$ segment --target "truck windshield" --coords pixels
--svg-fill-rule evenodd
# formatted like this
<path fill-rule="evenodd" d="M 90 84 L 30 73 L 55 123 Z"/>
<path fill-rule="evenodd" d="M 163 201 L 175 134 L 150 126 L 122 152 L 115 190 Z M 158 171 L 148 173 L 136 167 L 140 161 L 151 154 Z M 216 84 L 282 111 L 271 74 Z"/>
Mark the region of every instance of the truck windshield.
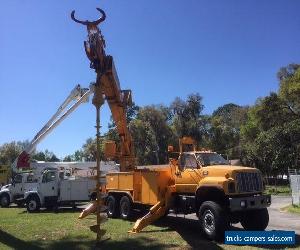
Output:
<path fill-rule="evenodd" d="M 199 162 L 204 166 L 221 165 L 229 165 L 227 160 L 224 159 L 221 155 L 214 153 L 196 153 L 196 157 Z"/>

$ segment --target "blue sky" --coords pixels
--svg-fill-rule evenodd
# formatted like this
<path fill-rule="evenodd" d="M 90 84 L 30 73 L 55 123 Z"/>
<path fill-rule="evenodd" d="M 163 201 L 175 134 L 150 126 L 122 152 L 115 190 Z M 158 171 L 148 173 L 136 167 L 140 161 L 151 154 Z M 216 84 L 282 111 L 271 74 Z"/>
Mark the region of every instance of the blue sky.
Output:
<path fill-rule="evenodd" d="M 148 0 L 58 1 L 30 1 L 2 0 L 0 11 L 0 118 L 0 144 L 14 140 L 31 139 L 35 134 L 50 117 L 77 83 L 86 86 L 96 78 L 90 67 L 83 48 L 83 41 L 86 37 L 86 28 L 70 20 L 70 13 L 74 8 L 78 17 L 84 19 L 93 19 L 99 17 L 95 7 L 102 7 L 107 13 L 107 19 L 101 26 L 107 45 L 106 51 L 114 57 L 120 80 L 123 89 L 132 89 L 134 101 L 139 105 L 156 104 L 168 104 L 177 96 L 184 98 L 190 93 L 198 92 L 202 95 L 206 113 L 210 113 L 221 105 L 232 102 L 242 105 L 251 105 L 258 98 L 278 89 L 276 73 L 281 66 L 300 61 L 300 14 L 300 0 L 206 0 L 164 0 Z M 61 157 L 80 148 L 87 138 L 95 135 L 95 114 L 93 105 L 89 103 L 81 106 L 37 147 L 42 150 L 47 148 Z M 101 110 L 102 133 L 106 130 L 110 115 L 107 105 Z"/>

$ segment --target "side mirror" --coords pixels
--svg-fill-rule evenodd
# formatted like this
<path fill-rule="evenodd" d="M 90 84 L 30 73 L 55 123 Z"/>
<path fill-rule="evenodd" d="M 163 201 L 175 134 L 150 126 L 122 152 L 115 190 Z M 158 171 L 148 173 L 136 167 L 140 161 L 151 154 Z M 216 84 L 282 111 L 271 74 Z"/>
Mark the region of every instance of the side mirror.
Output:
<path fill-rule="evenodd" d="M 116 143 L 113 141 L 105 141 L 104 148 L 104 154 L 106 159 L 112 159 L 116 157 Z"/>

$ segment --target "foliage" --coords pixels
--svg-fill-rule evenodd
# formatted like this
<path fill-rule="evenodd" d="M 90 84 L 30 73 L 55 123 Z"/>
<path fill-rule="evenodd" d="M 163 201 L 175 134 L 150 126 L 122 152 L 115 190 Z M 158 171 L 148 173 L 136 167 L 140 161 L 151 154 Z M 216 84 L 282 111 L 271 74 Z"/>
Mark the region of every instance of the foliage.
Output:
<path fill-rule="evenodd" d="M 97 147 L 96 138 L 88 138 L 82 147 L 82 159 L 83 157 L 85 161 L 96 161 L 97 149 Z M 100 140 L 100 158 L 103 159 L 104 157 L 104 140 L 102 137 Z"/>
<path fill-rule="evenodd" d="M 240 143 L 239 145 L 240 137 L 240 127 L 246 122 L 247 116 L 248 107 L 244 107 L 231 103 L 222 106 L 213 112 L 210 122 L 211 125 L 209 133 L 210 137 L 210 148 L 212 148 L 216 151 L 227 155 L 231 158 L 239 158 L 240 154 Z"/>
<path fill-rule="evenodd" d="M 178 97 L 176 97 L 170 107 L 173 115 L 172 127 L 173 127 L 175 135 L 178 138 L 185 136 L 189 136 L 193 137 L 196 141 L 200 142 L 202 138 L 206 132 L 205 127 L 205 123 L 206 119 L 203 119 L 202 113 L 204 106 L 202 103 L 202 98 L 197 92 L 196 94 L 192 94 L 188 96 L 187 100 L 185 101 Z"/>
<path fill-rule="evenodd" d="M 281 68 L 278 74 L 280 82 L 280 87 L 278 93 L 272 93 L 268 96 L 258 100 L 256 104 L 249 109 L 247 122 L 241 126 L 241 137 L 242 151 L 241 156 L 243 159 L 244 163 L 258 167 L 264 172 L 272 175 L 276 175 L 280 173 L 287 173 L 287 168 L 300 168 L 300 162 L 299 156 L 300 150 L 300 115 L 299 111 L 300 103 L 300 65 L 289 65 L 285 68 Z"/>
<path fill-rule="evenodd" d="M 54 153 L 46 149 L 43 153 L 43 151 L 40 151 L 32 155 L 31 158 L 33 160 L 41 161 L 52 162 L 57 162 L 61 160 L 58 158 L 57 157 Z"/>
<path fill-rule="evenodd" d="M 266 186 L 266 188 L 265 193 L 268 194 L 275 195 L 290 196 L 291 194 L 291 190 L 289 186 Z"/>
<path fill-rule="evenodd" d="M 9 143 L 4 143 L 4 144 L 0 146 L 0 164 L 3 165 L 11 165 L 17 157 L 24 149 L 28 144 L 30 142 L 26 141 L 13 141 Z"/>
<path fill-rule="evenodd" d="M 139 164 L 159 164 L 167 162 L 167 148 L 168 144 L 172 139 L 173 134 L 170 125 L 169 127 L 170 116 L 170 112 L 168 108 L 164 106 L 161 105 L 157 106 L 148 106 L 140 108 L 135 119 L 131 121 L 129 126 L 133 139 L 135 147 L 137 159 Z"/>

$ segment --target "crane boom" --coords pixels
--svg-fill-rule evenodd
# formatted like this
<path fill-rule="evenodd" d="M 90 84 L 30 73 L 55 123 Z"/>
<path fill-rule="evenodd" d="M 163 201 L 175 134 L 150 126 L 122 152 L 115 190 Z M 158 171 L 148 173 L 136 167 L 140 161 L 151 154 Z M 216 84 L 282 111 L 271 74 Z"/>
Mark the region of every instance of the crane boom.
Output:
<path fill-rule="evenodd" d="M 133 170 L 135 166 L 135 162 L 134 149 L 132 138 L 128 128 L 126 117 L 126 111 L 128 106 L 132 104 L 131 90 L 121 90 L 120 85 L 117 74 L 114 64 L 112 56 L 106 56 L 105 60 L 106 66 L 106 71 L 101 77 L 102 90 L 110 108 L 114 122 L 115 122 L 117 131 L 120 138 L 120 150 L 119 154 L 120 164 L 120 171 L 128 171 Z"/>
<path fill-rule="evenodd" d="M 42 134 L 43 134 L 45 130 L 47 130 L 49 127 L 54 121 L 72 101 L 77 100 L 82 96 L 85 89 L 82 89 L 80 85 L 78 83 L 72 91 L 71 91 L 69 95 L 59 107 L 55 113 L 43 127 L 34 137 L 30 143 L 29 145 L 32 145 L 35 140 Z M 28 147 L 27 151 L 29 154 L 33 151 L 35 147 L 31 147 L 31 149 L 29 148 Z"/>
<path fill-rule="evenodd" d="M 98 103 L 94 103 L 99 107 L 103 104 L 103 96 L 107 101 L 111 111 L 113 119 L 116 125 L 117 131 L 120 138 L 120 149 L 118 154 L 120 161 L 120 171 L 131 171 L 136 167 L 132 138 L 128 129 L 126 118 L 126 112 L 128 105 L 131 105 L 131 90 L 121 90 L 120 84 L 114 64 L 112 56 L 106 55 L 105 50 L 105 41 L 100 29 L 96 26 L 105 20 L 106 16 L 104 11 L 98 8 L 96 9 L 102 14 L 101 18 L 96 21 L 81 21 L 75 18 L 75 10 L 71 14 L 71 18 L 76 22 L 84 25 L 87 27 L 88 35 L 87 39 L 84 43 L 85 51 L 90 62 L 90 67 L 94 69 L 97 74 L 95 86 L 95 91 L 94 100 Z"/>
<path fill-rule="evenodd" d="M 89 97 L 93 92 L 93 85 L 91 84 L 90 88 L 81 88 L 79 84 L 73 89 L 69 95 L 59 107 L 53 116 L 49 120 L 42 128 L 34 137 L 26 148 L 21 153 L 15 160 L 12 166 L 12 171 L 17 172 L 21 168 L 29 168 L 30 166 L 29 159 L 31 154 L 39 143 L 50 133 L 65 119 L 82 103 L 87 102 Z M 68 106 L 72 101 L 77 101 L 69 107 L 63 114 L 63 112 Z"/>

